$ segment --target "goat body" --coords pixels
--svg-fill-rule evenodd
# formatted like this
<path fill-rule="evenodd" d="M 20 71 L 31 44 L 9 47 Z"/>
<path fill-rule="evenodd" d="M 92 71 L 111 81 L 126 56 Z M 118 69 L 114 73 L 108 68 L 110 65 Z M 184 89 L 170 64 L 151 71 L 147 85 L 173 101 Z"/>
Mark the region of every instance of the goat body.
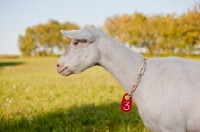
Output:
<path fill-rule="evenodd" d="M 175 57 L 169 57 L 167 58 L 159 58 L 149 59 L 146 63 L 145 71 L 136 90 L 132 96 L 138 108 L 139 113 L 146 127 L 158 132 L 200 132 L 200 63 Z M 90 29 L 86 30 L 81 30 L 61 31 L 66 36 L 72 38 L 71 44 L 59 60 L 57 64 L 57 69 L 60 74 L 66 76 L 75 73 L 79 73 L 92 66 L 99 65 L 112 74 L 117 81 L 122 85 L 126 92 L 130 92 L 132 90 L 132 86 L 137 77 L 139 68 L 144 58 L 143 56 L 129 49 L 119 42 L 102 32 L 96 29 Z"/>

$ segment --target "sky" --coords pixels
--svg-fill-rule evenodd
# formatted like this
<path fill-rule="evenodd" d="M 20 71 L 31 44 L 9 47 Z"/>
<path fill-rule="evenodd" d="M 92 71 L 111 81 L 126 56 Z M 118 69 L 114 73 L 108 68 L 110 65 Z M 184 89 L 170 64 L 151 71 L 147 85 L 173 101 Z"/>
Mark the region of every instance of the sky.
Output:
<path fill-rule="evenodd" d="M 139 12 L 148 15 L 163 14 L 174 13 L 181 14 L 187 12 L 187 10 L 192 8 L 196 3 L 200 3 L 200 0 L 0 0 L 0 54 L 20 54 L 18 46 L 18 35 L 24 35 L 26 28 L 31 27 L 40 23 L 47 23 L 51 19 L 56 20 L 62 23 L 67 21 L 75 23 L 82 27 L 93 24 L 98 27 L 103 25 L 106 18 L 116 15 L 128 14 L 132 14 L 135 12 Z"/>

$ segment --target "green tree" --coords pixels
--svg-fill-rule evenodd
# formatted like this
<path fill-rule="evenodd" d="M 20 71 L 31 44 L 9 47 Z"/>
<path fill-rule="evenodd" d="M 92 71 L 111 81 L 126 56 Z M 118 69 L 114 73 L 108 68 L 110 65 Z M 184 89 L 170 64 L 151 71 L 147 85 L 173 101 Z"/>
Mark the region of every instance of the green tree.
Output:
<path fill-rule="evenodd" d="M 127 43 L 130 45 L 135 45 L 146 46 L 148 49 L 150 54 L 172 54 L 170 55 L 177 54 L 187 54 L 185 53 L 191 54 L 194 48 L 193 47 L 200 44 L 200 3 L 196 3 L 192 9 L 190 9 L 185 13 L 180 15 L 176 15 L 175 13 L 171 14 L 161 15 L 156 15 L 148 16 L 141 13 L 136 12 L 132 15 L 125 14 L 121 16 L 117 15 L 110 17 L 108 17 L 104 23 L 104 28 L 107 33 L 122 42 Z"/>
<path fill-rule="evenodd" d="M 30 55 L 34 54 L 35 50 L 36 50 L 37 46 L 35 42 L 36 42 L 35 40 L 35 36 L 34 32 L 31 28 L 27 28 L 25 32 L 25 36 L 20 35 L 19 38 L 19 46 L 20 50 L 23 54 L 25 56 L 32 56 Z"/>
<path fill-rule="evenodd" d="M 182 36 L 185 43 L 187 47 L 187 50 L 188 54 L 191 54 L 192 50 L 192 46 L 193 47 L 198 44 L 200 44 L 200 4 L 196 4 L 193 8 L 194 9 L 188 10 L 189 11 L 185 14 L 181 15 L 180 20 L 185 23 L 182 23 L 182 25 L 183 29 Z"/>
<path fill-rule="evenodd" d="M 48 55 L 53 55 L 54 53 L 54 49 L 56 48 L 61 51 L 62 51 L 69 45 L 70 41 L 70 39 L 64 36 L 60 33 L 60 30 L 66 30 L 79 29 L 79 26 L 76 24 L 68 22 L 62 23 L 62 24 L 57 21 L 53 20 L 51 20 L 45 24 L 39 24 L 30 28 L 30 27 L 26 30 L 25 35 L 25 36 L 20 35 L 18 40 L 19 44 L 20 51 L 24 54 L 22 55 L 41 55 L 39 56 Z"/>

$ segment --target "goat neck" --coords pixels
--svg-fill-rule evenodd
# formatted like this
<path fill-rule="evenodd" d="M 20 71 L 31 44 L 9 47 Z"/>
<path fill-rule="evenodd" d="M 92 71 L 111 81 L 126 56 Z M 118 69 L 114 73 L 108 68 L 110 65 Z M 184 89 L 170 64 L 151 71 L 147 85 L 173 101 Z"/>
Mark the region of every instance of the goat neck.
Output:
<path fill-rule="evenodd" d="M 100 40 L 98 47 L 100 54 L 101 58 L 100 59 L 99 64 L 113 76 L 122 86 L 126 91 L 126 92 L 130 92 L 135 81 L 138 75 L 138 71 L 140 66 L 141 65 L 144 58 L 143 56 L 135 52 L 128 48 L 123 44 L 108 36 L 101 36 L 99 42 Z"/>

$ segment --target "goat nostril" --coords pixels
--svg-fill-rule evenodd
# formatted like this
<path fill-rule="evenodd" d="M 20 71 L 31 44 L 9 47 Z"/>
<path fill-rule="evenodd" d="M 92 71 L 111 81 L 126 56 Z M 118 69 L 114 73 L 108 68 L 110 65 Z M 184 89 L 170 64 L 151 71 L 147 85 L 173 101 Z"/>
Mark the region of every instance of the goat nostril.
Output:
<path fill-rule="evenodd" d="M 56 66 L 58 67 L 56 68 L 62 67 L 64 64 L 64 62 L 58 62 Z"/>

